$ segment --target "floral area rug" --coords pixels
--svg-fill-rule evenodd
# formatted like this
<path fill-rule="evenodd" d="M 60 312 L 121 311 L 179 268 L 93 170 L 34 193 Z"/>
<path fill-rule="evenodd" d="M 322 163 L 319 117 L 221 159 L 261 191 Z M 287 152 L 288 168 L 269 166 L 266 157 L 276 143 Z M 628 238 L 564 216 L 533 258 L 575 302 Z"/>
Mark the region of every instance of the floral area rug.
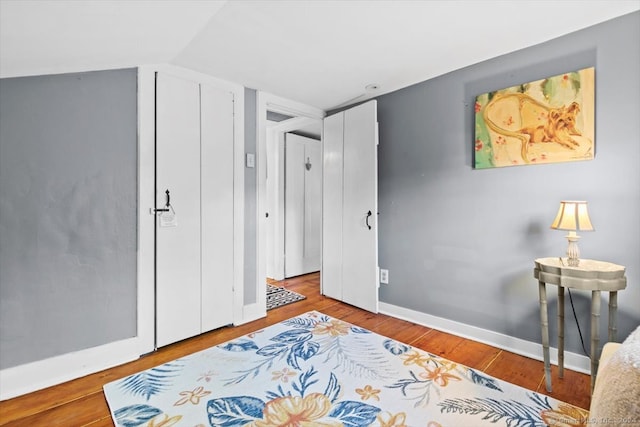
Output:
<path fill-rule="evenodd" d="M 104 391 L 116 426 L 198 426 L 241 426 L 258 427 L 281 426 L 410 426 L 423 427 L 494 426 L 537 426 L 582 425 L 588 416 L 586 411 L 489 376 L 484 373 L 436 356 L 318 312 L 312 311 L 228 342 L 105 385 Z"/>
<path fill-rule="evenodd" d="M 274 285 L 267 284 L 267 302 L 266 300 L 267 310 L 268 310 L 302 300 L 306 299 L 305 296 L 292 291 L 290 291 L 282 287 L 272 286 Z"/>

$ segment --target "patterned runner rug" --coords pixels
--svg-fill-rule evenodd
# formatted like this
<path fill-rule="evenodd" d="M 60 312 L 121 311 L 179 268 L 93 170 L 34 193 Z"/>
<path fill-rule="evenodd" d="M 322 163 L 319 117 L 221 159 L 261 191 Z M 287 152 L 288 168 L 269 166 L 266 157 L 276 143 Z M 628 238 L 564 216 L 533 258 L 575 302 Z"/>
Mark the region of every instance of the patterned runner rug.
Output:
<path fill-rule="evenodd" d="M 268 310 L 302 300 L 306 298 L 305 296 L 292 291 L 290 291 L 282 287 L 272 286 L 274 285 L 267 284 L 267 310 Z"/>
<path fill-rule="evenodd" d="M 318 312 L 312 311 L 228 342 L 105 385 L 104 391 L 116 426 L 245 426 L 256 427 L 279 426 L 418 426 L 422 427 L 507 426 L 582 425 L 588 414 L 584 410 L 495 378 L 481 372 L 428 353 Z"/>

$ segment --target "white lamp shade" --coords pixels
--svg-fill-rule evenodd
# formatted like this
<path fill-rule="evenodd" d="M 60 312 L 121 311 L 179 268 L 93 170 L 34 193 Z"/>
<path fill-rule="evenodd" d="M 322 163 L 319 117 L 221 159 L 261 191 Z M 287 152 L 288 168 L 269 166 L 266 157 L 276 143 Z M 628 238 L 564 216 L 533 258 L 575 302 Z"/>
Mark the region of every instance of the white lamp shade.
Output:
<path fill-rule="evenodd" d="M 584 231 L 593 231 L 594 229 L 588 214 L 587 205 L 587 201 L 561 201 L 557 215 L 551 226 L 552 229 L 566 230 L 575 231 L 579 230 Z"/>

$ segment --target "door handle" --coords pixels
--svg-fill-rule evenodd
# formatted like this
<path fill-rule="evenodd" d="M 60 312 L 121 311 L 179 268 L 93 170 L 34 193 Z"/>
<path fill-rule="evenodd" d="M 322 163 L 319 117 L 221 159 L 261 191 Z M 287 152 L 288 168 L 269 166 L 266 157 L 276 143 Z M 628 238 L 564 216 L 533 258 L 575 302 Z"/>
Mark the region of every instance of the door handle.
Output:
<path fill-rule="evenodd" d="M 373 228 L 372 227 L 369 223 L 368 220 L 369 222 L 369 217 L 372 216 L 372 213 L 370 209 L 367 213 L 366 220 L 366 224 L 369 230 Z"/>
<path fill-rule="evenodd" d="M 168 189 L 165 191 L 166 197 L 166 201 L 165 208 L 155 208 L 153 209 L 154 213 L 163 212 L 169 212 L 170 210 L 171 205 L 170 204 L 170 193 Z"/>

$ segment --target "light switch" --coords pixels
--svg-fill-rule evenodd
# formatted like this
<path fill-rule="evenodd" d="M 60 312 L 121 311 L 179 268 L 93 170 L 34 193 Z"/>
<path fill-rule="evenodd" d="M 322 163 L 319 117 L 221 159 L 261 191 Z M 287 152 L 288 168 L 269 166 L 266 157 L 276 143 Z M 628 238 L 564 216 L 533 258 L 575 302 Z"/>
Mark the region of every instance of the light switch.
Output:
<path fill-rule="evenodd" d="M 255 154 L 251 153 L 246 153 L 246 167 L 249 168 L 254 168 L 255 166 Z"/>

